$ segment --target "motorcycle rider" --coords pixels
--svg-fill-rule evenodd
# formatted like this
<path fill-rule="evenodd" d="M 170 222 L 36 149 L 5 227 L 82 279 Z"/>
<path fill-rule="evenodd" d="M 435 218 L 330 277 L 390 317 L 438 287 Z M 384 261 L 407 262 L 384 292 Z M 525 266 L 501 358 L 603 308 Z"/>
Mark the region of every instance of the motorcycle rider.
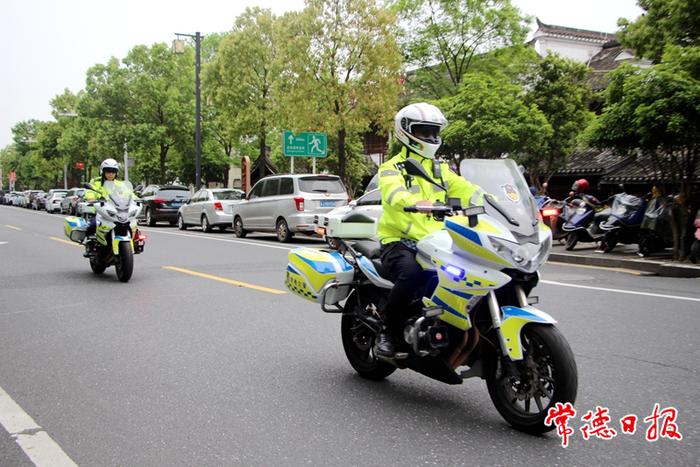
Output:
<path fill-rule="evenodd" d="M 447 203 L 448 198 L 460 198 L 463 206 L 480 204 L 484 191 L 451 171 L 447 163 L 437 161 L 434 156 L 441 144 L 440 132 L 447 124 L 447 120 L 437 107 L 426 103 L 415 103 L 402 108 L 395 116 L 395 137 L 403 146 L 399 153 L 381 165 L 378 172 L 383 211 L 378 227 L 378 236 L 381 243 L 381 260 L 394 284 L 384 311 L 385 328 L 379 333 L 375 347 L 375 354 L 388 358 L 396 356 L 393 335 L 399 335 L 406 320 L 411 314 L 408 309 L 412 302 L 419 297 L 423 285 L 422 270 L 416 261 L 416 243 L 427 234 L 443 228 L 443 222 L 433 219 L 430 208 L 437 203 Z M 408 175 L 403 164 L 409 158 L 415 160 L 438 182 L 446 187 L 446 191 L 421 178 Z M 406 213 L 403 208 L 416 205 L 418 213 Z"/>
<path fill-rule="evenodd" d="M 110 192 L 116 187 L 126 187 L 123 181 L 116 180 L 119 170 L 119 164 L 114 158 L 107 158 L 100 164 L 100 176 L 92 179 L 90 183 L 96 191 L 90 190 L 85 191 L 84 199 L 87 201 L 94 201 L 102 199 L 108 199 Z M 96 230 L 96 217 L 92 216 L 86 234 L 88 237 L 95 234 Z M 110 182 L 111 187 L 105 187 L 106 182 Z"/>

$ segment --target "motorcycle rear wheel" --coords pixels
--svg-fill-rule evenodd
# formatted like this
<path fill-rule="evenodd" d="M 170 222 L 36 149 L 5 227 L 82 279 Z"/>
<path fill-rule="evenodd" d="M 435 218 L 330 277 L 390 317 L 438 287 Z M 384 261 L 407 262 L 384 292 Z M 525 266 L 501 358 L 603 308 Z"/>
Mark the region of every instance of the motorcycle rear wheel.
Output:
<path fill-rule="evenodd" d="M 374 340 L 376 336 L 354 316 L 351 314 L 343 314 L 341 322 L 341 334 L 343 346 L 346 356 L 350 364 L 361 377 L 372 380 L 381 380 L 392 374 L 396 369 L 396 367 L 388 363 L 376 359 L 373 353 Z"/>
<path fill-rule="evenodd" d="M 544 423 L 550 407 L 554 407 L 556 403 L 575 402 L 577 391 L 577 369 L 572 351 L 562 334 L 553 326 L 549 325 L 530 324 L 525 326 L 521 332 L 524 354 L 523 360 L 514 362 L 518 375 L 508 375 L 501 367 L 500 362 L 493 366 L 493 370 L 486 380 L 490 397 L 496 408 L 503 418 L 516 429 L 531 434 L 539 434 L 553 430 L 555 425 L 548 426 Z"/>

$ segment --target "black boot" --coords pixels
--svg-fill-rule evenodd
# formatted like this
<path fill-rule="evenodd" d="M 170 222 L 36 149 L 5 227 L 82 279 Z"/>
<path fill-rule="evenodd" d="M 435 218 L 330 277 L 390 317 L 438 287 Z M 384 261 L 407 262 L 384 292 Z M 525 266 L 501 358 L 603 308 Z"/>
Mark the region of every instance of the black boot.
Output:
<path fill-rule="evenodd" d="M 377 339 L 375 345 L 375 355 L 386 358 L 393 358 L 395 355 L 395 348 L 392 336 L 390 335 L 388 331 L 384 330 L 378 334 Z"/>

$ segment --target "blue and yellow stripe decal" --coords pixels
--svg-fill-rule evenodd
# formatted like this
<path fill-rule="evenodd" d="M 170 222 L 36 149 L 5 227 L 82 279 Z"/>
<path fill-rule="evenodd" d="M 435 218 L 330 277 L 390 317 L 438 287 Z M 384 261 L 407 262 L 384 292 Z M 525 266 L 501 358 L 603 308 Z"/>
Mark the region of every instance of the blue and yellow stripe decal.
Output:
<path fill-rule="evenodd" d="M 459 224 L 450 220 L 446 220 L 445 225 L 454 243 L 458 248 L 467 252 L 478 258 L 500 265 L 507 267 L 512 267 L 512 264 L 491 251 L 484 247 L 478 232 L 468 227 Z"/>
<path fill-rule="evenodd" d="M 503 306 L 501 309 L 503 315 L 501 327 L 501 331 L 506 341 L 508 354 L 511 360 L 522 360 L 523 356 L 521 335 L 521 331 L 524 326 L 529 323 L 552 324 L 556 323 L 556 320 L 546 313 L 533 307 L 527 306 L 527 307 Z"/>

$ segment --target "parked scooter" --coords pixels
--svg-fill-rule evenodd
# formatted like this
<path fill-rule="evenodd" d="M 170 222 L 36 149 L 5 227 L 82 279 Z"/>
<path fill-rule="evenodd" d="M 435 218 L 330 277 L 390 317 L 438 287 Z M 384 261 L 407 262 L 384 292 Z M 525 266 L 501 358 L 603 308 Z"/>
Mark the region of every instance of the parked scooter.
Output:
<path fill-rule="evenodd" d="M 605 233 L 601 242 L 600 249 L 605 253 L 611 252 L 618 243 L 629 244 L 634 244 L 639 242 L 639 233 L 641 224 L 647 204 L 646 199 L 626 193 L 620 193 L 615 195 L 613 201 L 609 218 L 605 221 L 600 223 L 600 227 Z"/>
<path fill-rule="evenodd" d="M 694 235 L 695 239 L 691 247 L 690 255 L 690 259 L 692 263 L 697 263 L 700 258 L 700 208 L 696 214 L 694 222 L 695 231 Z"/>
<path fill-rule="evenodd" d="M 673 245 L 672 225 L 672 215 L 673 197 L 665 197 L 658 194 L 653 197 L 646 208 L 639 233 L 639 255 L 646 257 L 653 253 L 661 251 Z"/>
<path fill-rule="evenodd" d="M 578 199 L 574 199 L 571 203 L 576 206 L 567 222 L 562 224 L 562 230 L 568 234 L 565 249 L 568 251 L 572 250 L 580 242 L 598 242 L 604 237 L 605 233 L 600 227 L 600 223 L 607 219 L 610 213 L 610 209 L 603 209 L 599 201 L 590 195 L 580 194 Z"/>

